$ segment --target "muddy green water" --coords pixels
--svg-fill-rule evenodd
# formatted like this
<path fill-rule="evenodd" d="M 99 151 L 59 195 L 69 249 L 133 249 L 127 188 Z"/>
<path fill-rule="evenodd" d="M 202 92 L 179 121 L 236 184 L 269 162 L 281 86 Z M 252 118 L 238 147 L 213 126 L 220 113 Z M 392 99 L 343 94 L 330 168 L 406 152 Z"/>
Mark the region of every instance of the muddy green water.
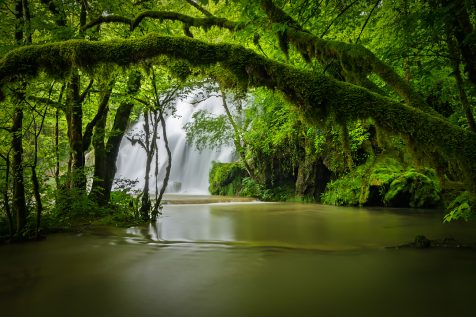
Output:
<path fill-rule="evenodd" d="M 105 229 L 93 234 L 56 234 L 41 243 L 0 246 L 0 316 L 264 316 L 476 316 L 476 252 L 456 249 L 414 250 L 407 249 L 389 250 L 383 247 L 409 242 L 419 233 L 433 239 L 451 236 L 461 241 L 476 242 L 476 227 L 471 224 L 442 224 L 442 214 L 378 209 L 373 210 L 297 204 L 246 204 L 183 205 L 167 206 L 157 225 L 144 228 Z"/>

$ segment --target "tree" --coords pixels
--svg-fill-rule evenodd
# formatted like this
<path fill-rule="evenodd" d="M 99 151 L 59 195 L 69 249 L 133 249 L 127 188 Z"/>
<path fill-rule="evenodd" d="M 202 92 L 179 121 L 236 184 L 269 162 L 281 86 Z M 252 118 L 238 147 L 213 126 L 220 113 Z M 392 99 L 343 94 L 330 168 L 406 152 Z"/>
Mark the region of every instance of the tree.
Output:
<path fill-rule="evenodd" d="M 250 177 L 256 180 L 256 176 L 254 170 L 248 162 L 246 155 L 246 143 L 243 136 L 248 125 L 244 122 L 243 104 L 247 103 L 246 97 L 235 96 L 228 94 L 218 85 L 208 84 L 201 88 L 205 91 L 200 93 L 204 98 L 195 103 L 201 102 L 211 97 L 215 97 L 220 98 L 225 114 L 221 115 L 217 115 L 209 113 L 204 109 L 193 114 L 194 121 L 187 123 L 184 127 L 186 131 L 188 142 L 195 145 L 200 152 L 205 148 L 217 148 L 225 144 L 233 144 L 235 151 L 238 155 L 241 163 Z M 231 108 L 227 99 L 229 99 L 233 108 Z"/>
<path fill-rule="evenodd" d="M 134 105 L 132 98 L 139 90 L 141 86 L 141 72 L 133 71 L 129 73 L 126 91 L 126 99 L 121 102 L 116 112 L 113 124 L 106 143 L 106 122 L 109 110 L 107 105 L 113 88 L 113 81 L 110 82 L 101 99 L 101 104 L 100 108 L 104 107 L 104 111 L 99 112 L 98 122 L 94 126 L 94 135 L 92 141 L 95 155 L 94 174 L 93 182 L 89 196 L 95 202 L 101 206 L 106 206 L 109 202 L 116 169 L 116 162 L 119 151 L 119 147 L 128 125 L 130 115 Z"/>
<path fill-rule="evenodd" d="M 144 187 L 142 192 L 140 211 L 142 219 L 155 221 L 162 208 L 162 199 L 168 184 L 172 162 L 172 157 L 167 136 L 165 115 L 174 115 L 174 106 L 177 100 L 183 98 L 190 90 L 175 82 L 169 77 L 168 81 L 164 81 L 164 71 L 150 65 L 147 70 L 150 75 L 150 90 L 145 90 L 145 95 L 141 98 L 134 99 L 143 104 L 144 108 L 143 114 L 144 118 L 144 123 L 141 131 L 135 133 L 127 139 L 134 145 L 137 144 L 146 152 L 146 166 L 144 178 Z M 164 179 L 160 191 L 158 190 L 159 162 L 159 131 L 160 125 L 162 128 L 162 137 L 167 155 L 167 161 Z M 150 178 L 154 157 L 155 159 L 155 167 L 154 171 L 155 179 L 155 198 L 153 203 L 150 198 Z"/>

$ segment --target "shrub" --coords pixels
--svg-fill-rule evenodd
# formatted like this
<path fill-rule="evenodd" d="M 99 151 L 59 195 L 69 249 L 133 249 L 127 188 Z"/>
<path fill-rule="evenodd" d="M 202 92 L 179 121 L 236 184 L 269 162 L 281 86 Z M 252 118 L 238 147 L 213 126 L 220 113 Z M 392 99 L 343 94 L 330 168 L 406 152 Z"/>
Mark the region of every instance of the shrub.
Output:
<path fill-rule="evenodd" d="M 389 188 L 384 197 L 384 202 L 386 206 L 403 207 L 409 206 L 415 208 L 434 207 L 440 202 L 441 198 L 440 192 L 441 191 L 435 176 L 430 170 L 416 170 L 412 168 L 395 178 L 390 184 Z"/>
<path fill-rule="evenodd" d="M 476 198 L 467 191 L 464 191 L 459 195 L 451 202 L 447 208 L 448 213 L 444 217 L 444 222 L 448 222 L 461 219 L 468 221 L 473 215 L 473 209 L 476 204 Z"/>
<path fill-rule="evenodd" d="M 239 195 L 242 190 L 242 181 L 244 177 L 246 177 L 247 173 L 242 166 L 238 162 L 226 163 L 213 162 L 211 170 L 209 176 L 209 190 L 211 194 L 216 195 L 226 195 L 230 196 Z"/>
<path fill-rule="evenodd" d="M 350 173 L 340 178 L 329 183 L 324 194 L 321 196 L 323 203 L 337 205 L 371 205 L 399 207 L 412 207 L 416 208 L 433 207 L 439 204 L 441 200 L 441 191 L 436 177 L 433 171 L 429 169 L 423 169 L 419 170 L 412 168 L 404 170 L 401 164 L 394 159 L 387 157 L 381 157 L 376 163 L 370 162 L 360 166 Z"/>

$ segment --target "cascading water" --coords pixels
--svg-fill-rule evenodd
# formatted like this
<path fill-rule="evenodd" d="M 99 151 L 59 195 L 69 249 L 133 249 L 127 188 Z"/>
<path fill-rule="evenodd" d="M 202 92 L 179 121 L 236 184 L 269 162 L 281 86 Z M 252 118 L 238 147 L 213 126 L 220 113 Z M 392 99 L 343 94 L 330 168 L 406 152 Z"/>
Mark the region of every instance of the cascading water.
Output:
<path fill-rule="evenodd" d="M 175 114 L 166 117 L 166 128 L 169 145 L 172 155 L 172 167 L 166 193 L 199 194 L 209 194 L 208 189 L 209 184 L 208 177 L 212 161 L 223 162 L 232 162 L 234 155 L 234 149 L 229 146 L 224 146 L 218 149 L 205 149 L 200 152 L 186 142 L 186 133 L 182 126 L 191 121 L 194 113 L 201 110 L 205 110 L 216 115 L 224 114 L 221 98 L 217 96 L 211 96 L 206 100 L 195 105 L 191 104 L 196 94 L 191 93 L 189 97 L 182 100 L 177 100 Z M 125 136 L 122 140 L 116 164 L 117 166 L 116 179 L 137 180 L 134 189 L 143 189 L 146 164 L 146 151 L 137 144 L 133 145 Z M 160 190 L 165 172 L 167 156 L 162 134 L 160 132 L 159 149 L 159 182 L 158 189 Z M 130 131 L 142 132 L 145 118 L 141 117 L 131 128 Z M 155 190 L 154 162 L 151 167 L 150 180 L 150 192 L 154 194 Z"/>

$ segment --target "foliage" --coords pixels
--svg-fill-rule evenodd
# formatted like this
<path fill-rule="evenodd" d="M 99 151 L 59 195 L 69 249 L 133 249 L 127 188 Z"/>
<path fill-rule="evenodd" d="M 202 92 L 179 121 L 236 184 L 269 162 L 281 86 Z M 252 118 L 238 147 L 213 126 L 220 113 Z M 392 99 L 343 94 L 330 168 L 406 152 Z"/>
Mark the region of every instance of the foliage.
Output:
<path fill-rule="evenodd" d="M 201 151 L 206 148 L 218 148 L 223 145 L 232 143 L 233 136 L 232 135 L 232 129 L 225 115 L 214 115 L 209 113 L 205 110 L 201 110 L 193 113 L 193 121 L 189 122 L 184 126 L 187 136 L 187 142 L 195 145 L 198 150 Z"/>
<path fill-rule="evenodd" d="M 265 201 L 283 201 L 290 200 L 294 195 L 294 190 L 293 186 L 287 186 L 284 184 L 270 188 L 258 182 L 252 178 L 247 176 L 247 172 L 239 162 L 229 163 L 225 163 L 213 162 L 209 180 L 210 184 L 209 190 L 211 194 L 218 195 L 237 195 L 247 197 L 253 197 Z"/>
<path fill-rule="evenodd" d="M 446 209 L 448 213 L 444 216 L 444 221 L 447 222 L 455 221 L 461 219 L 467 221 L 474 216 L 474 208 L 476 201 L 476 197 L 467 191 L 464 191 L 459 195 L 450 203 Z"/>
<path fill-rule="evenodd" d="M 441 200 L 440 189 L 435 176 L 433 172 L 426 169 L 424 170 L 416 170 L 412 168 L 392 180 L 384 197 L 384 203 L 389 206 L 402 207 L 407 205 L 414 208 L 433 207 L 437 205 Z"/>
<path fill-rule="evenodd" d="M 111 191 L 111 200 L 110 205 L 108 208 L 108 212 L 98 219 L 94 221 L 94 224 L 103 225 L 110 225 L 122 227 L 128 227 L 136 224 L 143 223 L 140 217 L 139 208 L 139 198 L 128 193 L 124 191 Z"/>
<path fill-rule="evenodd" d="M 435 207 L 440 203 L 441 197 L 439 184 L 433 171 L 428 169 L 415 169 L 413 168 L 403 169 L 401 163 L 389 157 L 383 157 L 375 163 L 370 162 L 357 168 L 352 172 L 339 179 L 329 183 L 322 197 L 323 202 L 327 204 L 342 205 L 374 205 L 398 207 L 411 207 L 415 208 L 430 207 Z"/>
<path fill-rule="evenodd" d="M 223 195 L 232 196 L 242 194 L 243 187 L 242 183 L 243 179 L 247 174 L 246 172 L 240 164 L 236 162 L 232 163 L 226 163 L 212 162 L 212 167 L 210 171 L 209 178 L 209 190 L 212 195 Z"/>
<path fill-rule="evenodd" d="M 271 190 L 268 189 L 264 186 L 251 178 L 247 177 L 242 180 L 242 188 L 241 195 L 247 197 L 253 197 L 266 201 L 272 200 L 273 196 Z"/>
<path fill-rule="evenodd" d="M 358 175 L 352 176 L 349 175 L 338 180 L 332 181 L 328 184 L 326 190 L 323 194 L 321 198 L 324 204 L 338 205 L 343 205 L 354 206 L 359 205 L 360 201 L 360 195 L 362 179 L 362 175 Z"/>

